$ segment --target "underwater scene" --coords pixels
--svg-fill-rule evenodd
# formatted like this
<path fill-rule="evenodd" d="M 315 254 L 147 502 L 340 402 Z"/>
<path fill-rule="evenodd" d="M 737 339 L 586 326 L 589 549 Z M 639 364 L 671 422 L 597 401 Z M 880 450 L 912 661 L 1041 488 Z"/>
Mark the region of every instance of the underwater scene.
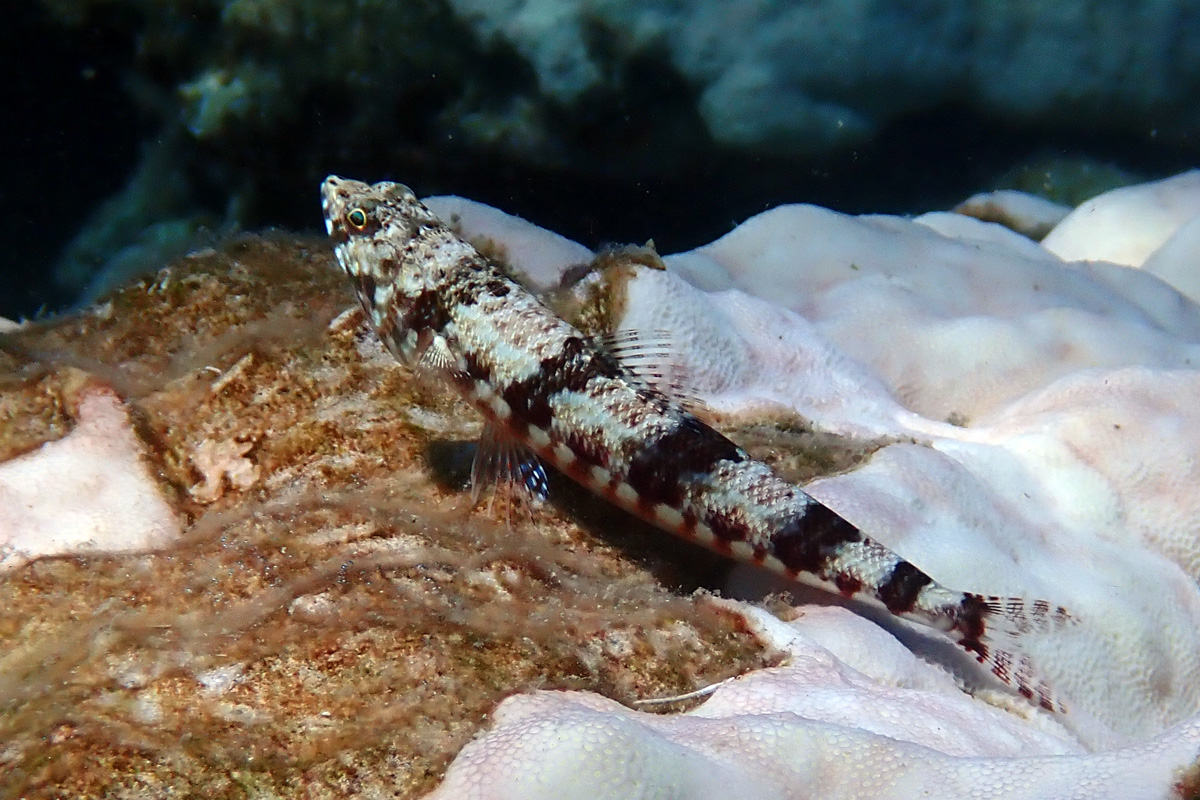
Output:
<path fill-rule="evenodd" d="M 0 330 L 0 798 L 789 799 L 1200 800 L 1200 6 L 1188 0 L 1008 3 L 892 0 L 35 0 L 7 8 Z"/>

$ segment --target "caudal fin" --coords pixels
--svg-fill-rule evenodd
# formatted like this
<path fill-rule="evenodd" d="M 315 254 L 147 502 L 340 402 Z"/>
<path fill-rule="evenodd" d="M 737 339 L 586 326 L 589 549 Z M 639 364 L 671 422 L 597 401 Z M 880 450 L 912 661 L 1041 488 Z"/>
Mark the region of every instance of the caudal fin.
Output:
<path fill-rule="evenodd" d="M 1061 606 L 1055 606 L 1043 600 L 1027 600 L 1023 598 L 986 596 L 968 593 L 964 595 L 952 631 L 957 635 L 958 643 L 1003 682 L 1031 701 L 1054 713 L 1066 713 L 1067 707 L 1056 695 L 1025 650 L 1025 638 L 1033 634 L 1051 633 L 1078 622 Z"/>

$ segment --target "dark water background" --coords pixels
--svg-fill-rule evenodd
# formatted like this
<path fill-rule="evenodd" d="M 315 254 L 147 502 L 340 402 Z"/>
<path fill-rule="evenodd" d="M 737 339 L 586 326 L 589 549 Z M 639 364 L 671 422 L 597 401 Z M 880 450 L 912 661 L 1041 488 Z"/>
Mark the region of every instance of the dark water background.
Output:
<path fill-rule="evenodd" d="M 699 88 L 650 51 L 620 63 L 621 77 L 576 101 L 541 106 L 548 139 L 536 147 L 515 147 L 491 139 L 456 135 L 459 116 L 526 92 L 537 80 L 514 47 L 484 42 L 436 2 L 411 2 L 413 19 L 389 23 L 386 3 L 345 3 L 340 18 L 310 14 L 309 30 L 266 41 L 260 32 L 230 26 L 227 3 L 213 2 L 14 3 L 6 7 L 0 137 L 6 172 L 0 191 L 0 316 L 16 319 L 71 306 L 106 263 L 125 258 L 152 269 L 168 258 L 235 230 L 319 231 L 318 182 L 328 171 L 368 180 L 395 178 L 422 194 L 455 193 L 495 205 L 589 245 L 653 240 L 664 254 L 704 244 L 754 213 L 784 202 L 809 202 L 847 212 L 914 213 L 951 206 L 976 191 L 1020 183 L 1021 173 L 1048 163 L 1093 165 L 1113 182 L 1161 177 L 1200 163 L 1200 143 L 1186 122 L 1160 120 L 1151 106 L 1138 119 L 1072 121 L 1069 114 L 1021 119 L 982 110 L 968 98 L 944 97 L 890 119 L 868 138 L 812 155 L 712 142 L 691 109 Z M 199 136 L 185 89 L 200 73 L 250 62 L 284 76 L 267 97 L 284 108 L 244 109 L 233 120 Z M 339 73 L 328 49 L 346 46 L 348 29 L 376 54 Z M 140 165 L 161 180 L 145 180 L 140 196 L 122 195 Z M 396 52 L 424 38 L 440 50 L 407 60 Z M 1055 189 L 1067 199 L 1082 190 L 1063 179 Z M 620 31 L 597 33 L 600 48 L 620 39 Z M 105 201 L 137 208 L 103 216 Z M 430 30 L 398 43 L 418 22 Z M 1196 19 L 1181 2 L 1180 26 Z M 166 224 L 157 238 L 144 234 L 155 223 Z M 1161 46 L 1178 49 L 1183 32 Z M 296 68 L 311 52 L 312 69 Z"/>

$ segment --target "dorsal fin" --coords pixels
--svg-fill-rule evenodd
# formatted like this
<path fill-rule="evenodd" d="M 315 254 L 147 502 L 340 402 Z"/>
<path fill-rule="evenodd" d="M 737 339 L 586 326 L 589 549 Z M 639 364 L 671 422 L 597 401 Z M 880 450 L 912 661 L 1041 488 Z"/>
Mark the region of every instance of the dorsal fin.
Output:
<path fill-rule="evenodd" d="M 623 329 L 594 337 L 594 343 L 618 361 L 620 365 L 655 391 L 667 397 L 698 417 L 704 418 L 708 414 L 706 405 L 692 392 L 685 370 L 675 355 L 679 348 L 671 332 L 664 330 L 643 331 L 632 329 Z"/>

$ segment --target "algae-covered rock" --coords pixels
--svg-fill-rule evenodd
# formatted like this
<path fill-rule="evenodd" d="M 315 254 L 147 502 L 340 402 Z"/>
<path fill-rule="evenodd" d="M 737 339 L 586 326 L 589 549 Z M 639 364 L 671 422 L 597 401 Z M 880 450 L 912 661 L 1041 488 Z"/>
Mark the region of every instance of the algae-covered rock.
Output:
<path fill-rule="evenodd" d="M 419 383 L 362 328 L 322 241 L 245 237 L 189 257 L 73 316 L 5 333 L 0 341 L 0 494 L 9 463 L 39 464 L 88 424 L 88 403 L 109 402 L 111 435 L 135 440 L 141 467 L 178 526 L 170 541 L 132 542 L 139 553 L 69 555 L 40 558 L 28 535 L 20 541 L 25 565 L 10 562 L 0 577 L 0 795 L 8 797 L 410 797 L 433 788 L 448 761 L 483 726 L 492 707 L 509 693 L 537 688 L 588 689 L 624 701 L 682 693 L 767 662 L 743 624 L 689 594 L 669 592 L 658 579 L 681 573 L 681 560 L 636 544 L 644 529 L 575 492 L 564 506 L 519 514 L 501 502 L 473 511 L 463 490 L 478 421 L 467 407 L 439 387 Z M 50 537 L 54 508 L 90 502 L 85 489 L 66 497 L 51 476 L 34 502 Z M 140 518 L 130 512 L 125 530 L 133 540 Z"/>

